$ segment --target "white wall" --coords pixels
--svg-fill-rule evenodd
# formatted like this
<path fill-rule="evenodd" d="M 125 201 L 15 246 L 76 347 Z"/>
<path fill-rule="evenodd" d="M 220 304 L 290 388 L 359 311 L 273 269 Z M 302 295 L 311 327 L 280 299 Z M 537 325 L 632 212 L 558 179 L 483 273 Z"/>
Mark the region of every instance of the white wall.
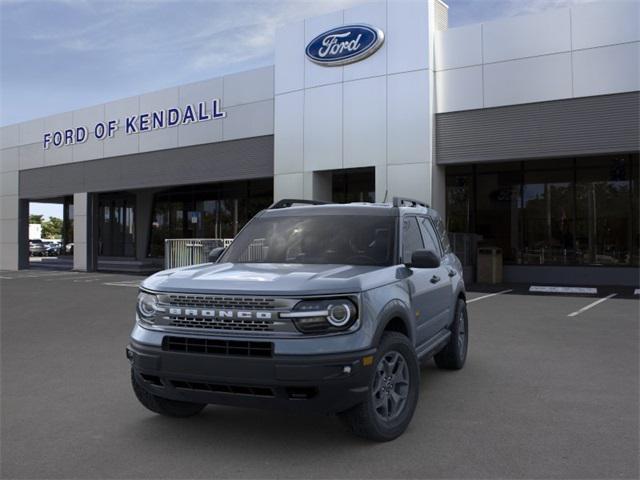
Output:
<path fill-rule="evenodd" d="M 0 128 L 0 147 L 2 154 L 3 171 L 13 169 L 20 170 L 172 148 L 273 134 L 274 67 L 270 66 L 195 83 L 165 89 L 78 110 L 55 115 Z M 124 131 L 124 120 L 126 116 L 175 107 L 183 108 L 187 104 L 196 104 L 202 101 L 210 102 L 214 98 L 220 98 L 222 110 L 228 115 L 223 119 L 217 119 L 126 135 Z M 43 136 L 45 132 L 85 126 L 90 129 L 98 122 L 103 122 L 117 118 L 121 123 L 113 138 L 96 140 L 90 131 L 88 141 L 80 144 L 43 149 Z"/>
<path fill-rule="evenodd" d="M 571 8 L 552 10 L 537 14 L 502 19 L 486 23 L 455 28 L 436 33 L 435 41 L 436 89 L 436 108 L 438 113 L 624 92 L 640 90 L 640 2 L 633 0 L 622 0 L 577 5 Z"/>
<path fill-rule="evenodd" d="M 327 194 L 315 190 L 326 187 L 325 182 L 317 181 L 323 171 L 346 168 L 376 167 L 376 196 L 380 201 L 388 190 L 388 196 L 399 194 L 431 201 L 431 167 L 432 89 L 433 81 L 431 27 L 433 20 L 433 1 L 387 0 L 339 11 L 283 27 L 276 33 L 275 72 L 275 165 L 274 194 L 276 199 L 301 195 L 308 199 Z M 313 63 L 305 58 L 305 45 L 316 36 L 329 29 L 351 23 L 364 23 L 383 29 L 386 40 L 379 50 L 365 60 L 340 67 L 325 67 Z"/>

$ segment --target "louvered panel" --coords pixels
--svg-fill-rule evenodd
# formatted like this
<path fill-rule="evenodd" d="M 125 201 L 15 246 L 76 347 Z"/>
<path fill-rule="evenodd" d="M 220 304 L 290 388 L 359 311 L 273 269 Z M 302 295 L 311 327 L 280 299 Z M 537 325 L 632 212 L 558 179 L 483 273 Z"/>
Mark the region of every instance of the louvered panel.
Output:
<path fill-rule="evenodd" d="M 640 151 L 639 129 L 640 91 L 620 94 L 590 97 L 439 114 L 436 115 L 436 161 L 440 164 L 449 164 L 512 160 L 521 160 L 561 156 L 576 156 L 589 154 Z"/>

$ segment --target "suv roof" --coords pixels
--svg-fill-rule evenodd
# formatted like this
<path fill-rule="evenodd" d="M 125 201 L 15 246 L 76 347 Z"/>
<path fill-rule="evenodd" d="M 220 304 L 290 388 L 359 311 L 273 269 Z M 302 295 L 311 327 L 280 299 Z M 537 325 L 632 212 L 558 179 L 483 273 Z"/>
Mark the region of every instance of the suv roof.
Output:
<path fill-rule="evenodd" d="M 270 216 L 285 216 L 294 215 L 361 214 L 387 216 L 396 216 L 407 213 L 415 213 L 426 214 L 434 217 L 438 217 L 437 212 L 429 207 L 426 203 L 415 200 L 398 197 L 394 197 L 392 202 L 379 203 L 363 202 L 355 202 L 342 204 L 308 200 L 287 199 L 281 200 L 271 205 L 268 209 L 263 211 L 263 214 Z"/>

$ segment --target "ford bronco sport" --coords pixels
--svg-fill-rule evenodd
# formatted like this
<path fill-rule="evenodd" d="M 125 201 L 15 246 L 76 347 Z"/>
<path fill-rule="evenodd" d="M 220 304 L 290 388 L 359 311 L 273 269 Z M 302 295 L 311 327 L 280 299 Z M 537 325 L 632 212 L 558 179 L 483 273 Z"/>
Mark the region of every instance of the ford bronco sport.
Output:
<path fill-rule="evenodd" d="M 336 413 L 358 435 L 378 441 L 392 440 L 405 431 L 414 413 L 419 393 L 420 361 L 433 357 L 438 368 L 459 370 L 466 363 L 468 324 L 461 264 L 451 250 L 441 217 L 432 209 L 414 200 L 395 198 L 392 204 L 325 204 L 301 200 L 284 200 L 259 213 L 245 226 L 228 248 L 212 250 L 209 263 L 159 272 L 143 281 L 138 295 L 136 321 L 127 350 L 133 389 L 140 403 L 158 414 L 185 417 L 197 414 L 209 403 L 263 408 L 278 407 L 321 413 Z"/>

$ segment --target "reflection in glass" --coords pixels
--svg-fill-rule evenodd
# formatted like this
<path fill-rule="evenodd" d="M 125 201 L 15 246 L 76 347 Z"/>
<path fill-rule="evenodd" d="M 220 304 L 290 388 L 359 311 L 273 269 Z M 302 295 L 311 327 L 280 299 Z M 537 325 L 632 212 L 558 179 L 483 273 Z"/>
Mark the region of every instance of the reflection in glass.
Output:
<path fill-rule="evenodd" d="M 136 198 L 134 194 L 120 193 L 113 194 L 101 194 L 98 198 L 98 255 L 116 257 L 135 257 L 135 202 Z"/>
<path fill-rule="evenodd" d="M 524 209 L 523 214 L 523 246 L 521 254 L 521 262 L 527 264 L 560 264 L 575 263 L 574 224 L 573 218 L 574 202 L 572 182 L 573 170 L 543 171 L 525 172 L 522 192 Z"/>
<path fill-rule="evenodd" d="M 250 218 L 263 209 L 268 207 L 273 202 L 273 179 L 260 179 L 258 180 L 184 186 L 156 193 L 154 199 L 149 250 L 149 257 L 160 257 L 164 256 L 164 240 L 172 238 L 233 238 Z"/>
<path fill-rule="evenodd" d="M 348 169 L 332 172 L 332 201 L 338 203 L 363 202 L 375 202 L 375 168 L 360 168 L 358 169 Z"/>
<path fill-rule="evenodd" d="M 613 156 L 485 164 L 473 166 L 448 167 L 446 175 L 447 223 L 450 232 L 476 233 L 482 236 L 482 243 L 502 247 L 505 262 L 535 265 L 638 265 L 640 256 L 639 211 L 639 154 Z"/>

